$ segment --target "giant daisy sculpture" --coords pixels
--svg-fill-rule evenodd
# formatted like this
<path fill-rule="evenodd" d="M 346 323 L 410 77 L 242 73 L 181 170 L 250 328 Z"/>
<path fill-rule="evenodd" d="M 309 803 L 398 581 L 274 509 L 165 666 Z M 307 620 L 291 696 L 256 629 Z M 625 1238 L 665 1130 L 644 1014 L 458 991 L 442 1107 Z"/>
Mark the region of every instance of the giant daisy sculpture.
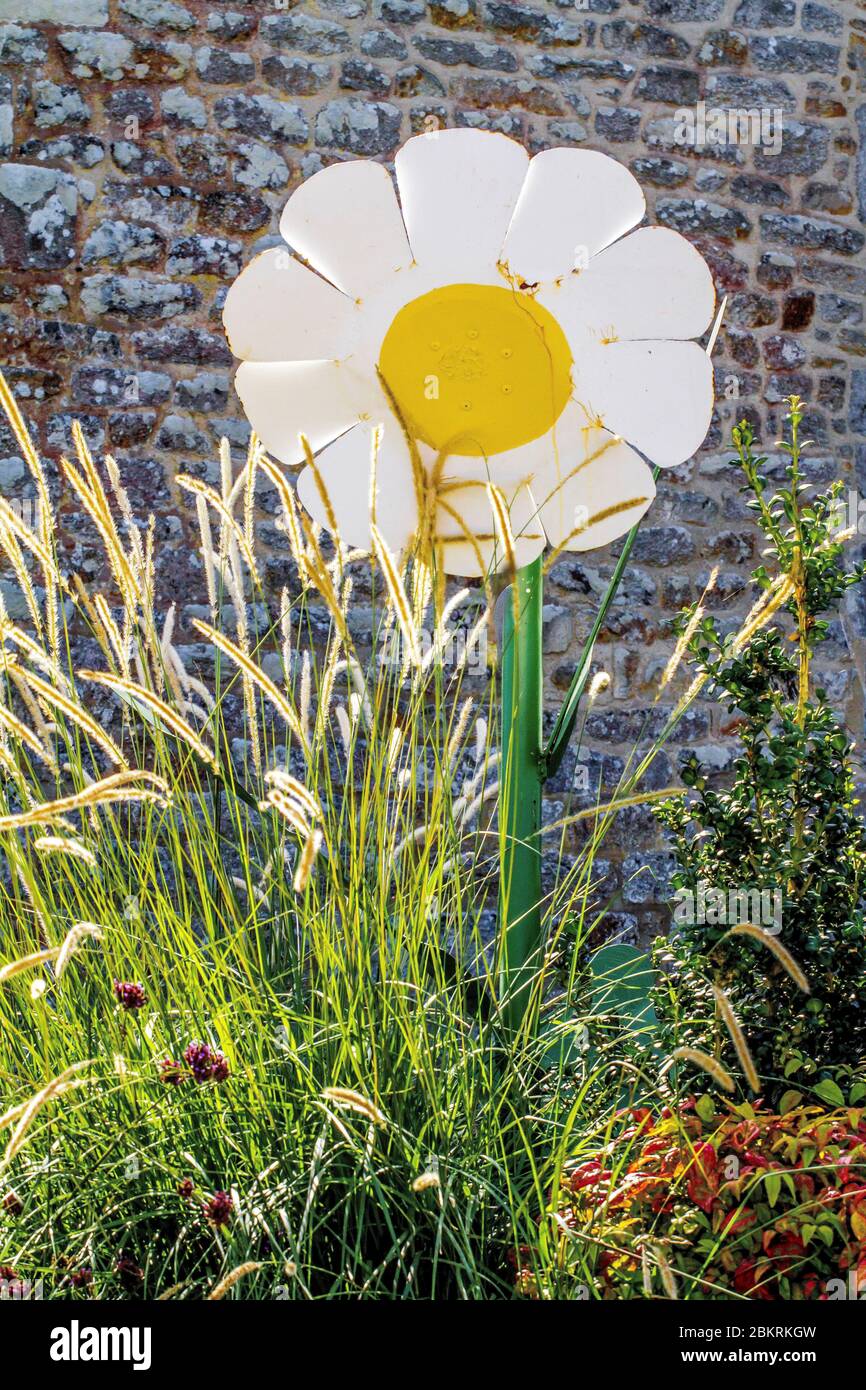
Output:
<path fill-rule="evenodd" d="M 594 150 L 552 149 L 533 156 L 505 135 L 455 128 L 412 137 L 395 156 L 396 188 L 386 167 L 366 159 L 335 164 L 313 175 L 289 198 L 279 226 L 287 247 L 269 249 L 252 261 L 229 290 L 223 316 L 230 347 L 242 361 L 234 382 L 248 419 L 269 454 L 290 467 L 304 462 L 303 434 L 318 458 L 299 475 L 298 495 L 314 519 L 353 546 L 370 547 L 372 522 L 394 553 L 420 545 L 442 572 L 470 577 L 514 565 L 517 602 L 506 611 L 503 653 L 502 975 L 505 1013 L 514 1024 L 524 1019 L 540 944 L 540 804 L 542 779 L 568 738 L 589 659 L 583 661 L 558 722 L 554 749 L 541 743 L 541 557 L 544 549 L 581 551 L 603 546 L 633 530 L 653 501 L 657 471 L 689 460 L 704 440 L 713 410 L 713 375 L 708 352 L 695 341 L 709 327 L 716 302 L 711 274 L 699 252 L 675 231 L 641 226 L 646 204 L 638 182 L 620 162 Z"/>

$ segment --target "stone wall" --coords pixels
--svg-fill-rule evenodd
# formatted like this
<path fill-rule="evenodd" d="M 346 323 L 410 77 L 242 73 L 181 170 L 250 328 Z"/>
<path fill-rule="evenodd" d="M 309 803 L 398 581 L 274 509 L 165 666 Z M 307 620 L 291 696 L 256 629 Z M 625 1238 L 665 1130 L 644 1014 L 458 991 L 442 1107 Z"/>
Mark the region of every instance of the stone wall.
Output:
<path fill-rule="evenodd" d="M 699 246 L 730 301 L 716 354 L 719 408 L 703 455 L 667 477 L 636 546 L 633 567 L 597 655 L 613 676 L 611 690 L 589 717 L 583 769 L 568 763 L 551 790 L 550 816 L 573 776 L 593 794 L 604 757 L 608 785 L 634 737 L 663 718 L 653 692 L 669 649 L 665 625 L 719 564 L 715 607 L 740 612 L 757 547 L 741 500 L 725 474 L 725 441 L 734 418 L 747 413 L 772 454 L 786 396 L 796 390 L 807 400 L 816 477 L 842 476 L 852 490 L 866 493 L 866 332 L 864 326 L 866 175 L 866 0 L 603 0 L 521 4 L 503 0 L 159 0 L 0 0 L 0 358 L 46 456 L 68 449 L 70 419 L 77 415 L 94 447 L 117 456 L 138 508 L 158 514 L 164 596 L 188 603 L 198 586 L 189 509 L 173 483 L 179 469 L 208 475 L 221 434 L 241 449 L 246 436 L 219 322 L 224 290 L 255 250 L 271 243 L 286 195 L 296 182 L 331 160 L 364 154 L 388 160 L 403 138 L 436 122 L 504 130 L 534 150 L 553 143 L 606 149 L 633 168 L 647 192 L 649 219 L 680 230 Z M 566 685 L 611 557 L 560 559 L 551 578 L 545 624 L 550 696 Z M 615 833 L 604 885 L 621 893 L 628 924 L 651 927 L 669 862 L 640 807 Z M 826 651 L 825 681 L 858 738 L 863 730 L 865 604 L 856 594 Z M 747 142 L 698 148 L 682 142 L 680 110 L 755 108 L 784 119 L 781 148 Z M 653 779 L 664 785 L 686 746 L 722 773 L 731 755 L 721 711 L 699 704 Z M 24 471 L 7 431 L 0 440 L 0 488 L 25 499 Z M 94 554 L 69 517 L 68 559 L 88 574 Z M 268 574 L 276 587 L 287 573 L 276 533 L 265 521 L 263 537 L 277 543 Z"/>

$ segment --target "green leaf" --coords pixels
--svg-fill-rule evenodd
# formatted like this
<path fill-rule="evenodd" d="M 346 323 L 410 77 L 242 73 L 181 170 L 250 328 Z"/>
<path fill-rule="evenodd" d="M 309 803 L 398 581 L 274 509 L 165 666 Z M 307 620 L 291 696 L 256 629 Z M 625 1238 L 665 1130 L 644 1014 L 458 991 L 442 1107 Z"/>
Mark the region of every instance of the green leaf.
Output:
<path fill-rule="evenodd" d="M 844 1107 L 845 1103 L 844 1095 L 836 1082 L 830 1079 L 826 1079 L 816 1084 L 812 1089 L 817 1097 L 833 1107 Z"/>
<path fill-rule="evenodd" d="M 849 1104 L 853 1106 L 866 1097 L 866 1082 L 859 1082 L 854 1085 L 851 1090 L 849 1100 Z"/>
<path fill-rule="evenodd" d="M 779 1113 L 783 1116 L 787 1114 L 801 1103 L 803 1097 L 801 1092 L 791 1089 L 784 1093 L 779 1104 Z"/>
<path fill-rule="evenodd" d="M 709 1124 L 715 1117 L 715 1105 L 713 1099 L 708 1095 L 702 1095 L 696 1103 L 696 1111 L 701 1120 Z"/>
<path fill-rule="evenodd" d="M 649 995 L 656 982 L 656 973 L 647 954 L 630 945 L 614 944 L 602 947 L 594 953 L 590 960 L 591 975 L 590 1002 L 591 1012 L 596 1015 L 615 1013 L 621 1023 L 629 1032 L 642 1034 L 648 1039 L 656 1030 L 656 1015 Z"/>
<path fill-rule="evenodd" d="M 781 1189 L 781 1174 L 777 1172 L 769 1172 L 765 1178 L 765 1188 L 768 1201 L 771 1207 L 775 1207 L 779 1197 Z"/>

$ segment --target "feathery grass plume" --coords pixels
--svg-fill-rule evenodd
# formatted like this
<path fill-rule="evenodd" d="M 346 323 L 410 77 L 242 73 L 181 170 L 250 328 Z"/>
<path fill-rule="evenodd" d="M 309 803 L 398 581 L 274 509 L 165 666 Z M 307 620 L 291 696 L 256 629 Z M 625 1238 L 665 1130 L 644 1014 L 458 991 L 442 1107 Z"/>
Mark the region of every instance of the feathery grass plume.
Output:
<path fill-rule="evenodd" d="M 12 1160 L 22 1146 L 34 1119 L 45 1104 L 68 1088 L 68 1083 L 74 1079 L 79 1072 L 95 1065 L 93 1058 L 73 1064 L 51 1080 L 48 1084 L 25 1104 L 17 1125 L 10 1138 L 4 1156 L 3 1163 L 4 1167 Z"/>
<path fill-rule="evenodd" d="M 124 603 L 131 613 L 144 604 L 140 580 L 129 560 L 117 531 L 112 514 L 100 485 L 99 493 L 95 495 L 82 472 L 63 456 L 60 461 L 62 470 L 94 524 L 102 540 L 112 573 Z"/>
<path fill-rule="evenodd" d="M 48 961 L 55 960 L 60 953 L 61 947 L 57 946 L 35 952 L 11 962 L 0 968 L 0 984 L 4 983 L 9 979 L 25 971 L 35 968 Z"/>
<path fill-rule="evenodd" d="M 14 514 L 5 499 L 0 498 L 0 550 L 6 555 L 19 587 L 25 598 L 30 615 L 37 633 L 42 636 L 44 631 L 41 612 L 33 585 L 13 529 L 9 524 L 9 516 Z"/>
<path fill-rule="evenodd" d="M 300 807 L 278 787 L 270 787 L 266 797 L 260 804 L 260 809 L 264 812 L 270 809 L 274 809 L 305 839 L 311 834 L 311 827 Z"/>
<path fill-rule="evenodd" d="M 471 799 L 490 774 L 499 764 L 501 760 L 500 751 L 496 750 L 487 757 L 482 759 L 477 759 L 481 764 L 468 780 L 464 783 L 459 800 L 466 800 Z"/>
<path fill-rule="evenodd" d="M 249 547 L 252 551 L 255 540 L 255 496 L 257 465 L 260 449 L 256 436 L 252 434 L 250 438 L 246 463 L 242 476 L 244 481 L 243 487 L 244 499 L 243 515 L 244 519 L 244 533 Z"/>
<path fill-rule="evenodd" d="M 237 1282 L 246 1276 L 259 1270 L 262 1266 L 260 1262 L 252 1261 L 247 1261 L 233 1268 L 208 1294 L 207 1301 L 217 1301 L 222 1299 Z"/>
<path fill-rule="evenodd" d="M 414 622 L 404 586 L 394 560 L 382 535 L 375 524 L 371 523 L 371 535 L 375 557 L 383 574 L 389 594 L 406 647 L 407 656 L 411 665 L 417 667 L 421 665 L 420 637 Z"/>
<path fill-rule="evenodd" d="M 305 545 L 297 510 L 294 491 L 280 470 L 264 451 L 259 458 L 259 467 L 273 483 L 280 497 L 283 507 L 283 517 L 284 527 L 289 543 L 290 550 L 302 580 L 305 576 L 305 563 L 304 559 Z"/>
<path fill-rule="evenodd" d="M 189 475 L 181 474 L 176 477 L 176 484 L 183 490 L 201 498 L 216 511 L 221 520 L 226 537 L 231 536 L 235 539 L 249 571 L 255 583 L 260 583 L 256 561 L 242 529 L 218 492 L 206 483 Z M 224 545 L 221 550 L 224 557 L 225 551 Z"/>
<path fill-rule="evenodd" d="M 494 523 L 494 530 L 504 550 L 506 562 L 504 568 L 507 583 L 512 582 L 517 570 L 517 564 L 514 539 L 507 503 L 503 493 L 494 483 L 486 482 L 485 488 L 490 505 Z M 515 586 L 514 599 L 516 611 L 519 602 Z"/>
<path fill-rule="evenodd" d="M 736 1017 L 726 992 L 714 984 L 712 988 L 719 1014 L 723 1021 L 734 1045 L 741 1067 L 751 1089 L 756 1093 L 760 1090 L 759 1078 L 741 1026 Z"/>
<path fill-rule="evenodd" d="M 219 442 L 218 450 L 220 481 L 219 495 L 222 508 L 220 515 L 219 555 L 222 566 L 225 562 L 227 553 L 227 541 L 231 522 L 223 513 L 227 513 L 230 519 L 233 509 L 233 471 L 229 441 L 223 435 Z"/>
<path fill-rule="evenodd" d="M 237 644 L 240 651 L 252 662 L 249 632 L 249 626 L 244 588 L 244 580 L 236 537 L 230 533 L 227 540 L 227 550 L 229 561 L 227 576 L 227 585 L 233 601 L 236 623 Z M 262 767 L 261 744 L 255 696 L 255 689 L 246 670 L 242 669 L 241 675 L 246 723 L 253 767 L 257 776 L 261 776 Z"/>
<path fill-rule="evenodd" d="M 9 421 L 25 462 L 36 484 L 40 503 L 40 516 L 47 535 L 51 514 L 50 495 L 44 470 L 40 458 L 33 445 L 30 435 L 16 399 L 4 376 L 0 371 L 0 404 Z"/>
<path fill-rule="evenodd" d="M 334 634 L 329 644 L 328 651 L 321 677 L 318 694 L 318 701 L 313 736 L 314 743 L 318 743 L 325 738 L 331 710 L 331 705 L 341 644 L 338 635 Z"/>
<path fill-rule="evenodd" d="M 411 573 L 411 600 L 413 620 L 417 628 L 423 627 L 425 614 L 434 596 L 434 575 L 431 566 L 417 555 L 412 558 Z M 436 611 L 440 611 L 443 605 L 434 603 L 434 617 Z"/>
<path fill-rule="evenodd" d="M 302 747 L 309 748 L 310 732 L 310 717 L 312 693 L 312 675 L 309 651 L 305 650 L 302 655 L 301 670 L 299 716 Z"/>
<path fill-rule="evenodd" d="M 78 922 L 67 933 L 58 953 L 55 966 L 55 978 L 60 979 L 64 973 L 70 959 L 84 939 L 89 938 L 101 941 L 103 934 L 102 928 L 96 924 L 87 922 Z"/>
<path fill-rule="evenodd" d="M 744 650 L 753 636 L 767 625 L 774 614 L 790 597 L 794 590 L 793 581 L 785 574 L 779 576 L 767 590 L 763 591 L 734 636 L 731 646 L 731 654 L 735 656 Z M 666 738 L 692 704 L 709 679 L 707 672 L 697 676 L 680 698 L 666 723 L 661 739 Z M 648 764 L 646 757 L 631 778 L 632 783 L 642 775 Z M 654 752 L 649 755 L 649 762 L 656 756 Z"/>
<path fill-rule="evenodd" d="M 678 1300 L 679 1296 L 677 1283 L 672 1269 L 663 1251 L 655 1246 L 654 1252 L 665 1291 L 669 1299 Z"/>
<path fill-rule="evenodd" d="M 275 707 L 302 746 L 305 752 L 309 752 L 309 744 L 293 707 L 275 684 L 257 664 L 226 636 L 211 626 L 195 618 L 192 625 L 226 655 L 232 659 Z"/>
<path fill-rule="evenodd" d="M 104 459 L 106 471 L 130 539 L 130 545 L 141 575 L 145 572 L 146 565 L 145 552 L 139 527 L 127 492 L 122 482 L 118 465 L 113 456 L 109 454 Z"/>
<path fill-rule="evenodd" d="M 733 640 L 731 648 L 732 654 L 736 655 L 743 650 L 755 633 L 764 627 L 775 613 L 791 596 L 795 588 L 794 580 L 790 576 L 783 573 L 764 591 L 748 614 Z"/>
<path fill-rule="evenodd" d="M 188 723 L 162 699 L 151 691 L 134 681 L 117 675 L 82 669 L 77 673 L 81 679 L 89 681 L 130 697 L 132 701 L 142 704 L 159 718 L 163 724 L 185 742 L 202 762 L 218 771 L 218 764 L 215 752 L 206 745 Z"/>
<path fill-rule="evenodd" d="M 31 1102 L 27 1100 L 13 1106 L 0 1116 L 0 1132 L 4 1131 L 24 1114 Z M 83 1080 L 72 1077 L 56 1087 L 52 1094 L 56 1097 L 64 1092 L 76 1089 L 89 1084 L 89 1080 Z M 76 1068 L 69 1068 L 70 1072 Z"/>
<path fill-rule="evenodd" d="M 170 798 L 170 789 L 163 778 L 146 770 L 132 769 L 113 774 L 90 784 L 83 790 L 33 807 L 27 812 L 0 817 L 0 832 L 20 829 L 32 825 L 55 821 L 73 811 L 93 808 L 106 803 L 140 800 L 166 805 Z M 142 781 L 149 782 L 151 786 L 136 786 L 131 784 Z"/>
<path fill-rule="evenodd" d="M 609 687 L 611 683 L 611 679 L 609 673 L 604 670 L 599 670 L 593 677 L 590 683 L 587 695 L 588 704 L 591 708 L 596 701 Z"/>
<path fill-rule="evenodd" d="M 671 1055 L 674 1060 L 691 1064 L 704 1071 L 709 1075 L 727 1092 L 733 1093 L 735 1089 L 735 1083 L 733 1078 L 717 1059 L 699 1049 L 683 1046 L 673 1050 Z"/>
<path fill-rule="evenodd" d="M 590 516 L 587 520 L 579 524 L 554 548 L 550 551 L 544 564 L 543 571 L 546 576 L 556 561 L 568 545 L 569 541 L 596 525 L 614 516 L 639 506 L 648 501 L 646 496 L 638 496 L 604 508 Z"/>
<path fill-rule="evenodd" d="M 304 454 L 305 461 L 312 473 L 316 488 L 326 516 L 327 528 L 334 540 L 335 546 L 339 555 L 340 537 L 340 530 L 330 495 L 314 456 L 308 438 L 302 432 L 299 436 L 299 441 Z"/>
<path fill-rule="evenodd" d="M 33 593 L 32 584 L 24 566 L 20 551 L 19 541 L 39 562 L 41 567 L 51 573 L 53 569 L 53 558 L 42 542 L 18 513 L 5 498 L 0 497 L 0 521 L 3 525 L 2 533 L 4 541 L 4 545 L 18 577 L 19 565 L 24 571 L 25 577 L 23 581 L 25 592 Z M 16 549 L 18 553 L 18 561 L 13 556 Z"/>
<path fill-rule="evenodd" d="M 648 1248 L 644 1242 L 640 1248 L 641 1263 L 642 1289 L 645 1297 L 652 1297 L 652 1290 L 651 1269 L 649 1261 Z"/>
<path fill-rule="evenodd" d="M 294 892 L 299 895 L 303 893 L 307 886 L 313 865 L 322 843 L 322 831 L 315 827 L 308 834 L 304 844 L 295 875 L 293 885 Z"/>
<path fill-rule="evenodd" d="M 465 699 L 460 709 L 456 724 L 449 738 L 446 752 L 445 765 L 448 775 L 452 774 L 462 748 L 474 707 L 474 703 L 471 696 Z"/>
<path fill-rule="evenodd" d="M 172 648 L 171 639 L 174 629 L 176 610 L 176 605 L 171 603 L 164 620 L 162 633 L 159 641 L 160 663 L 160 672 L 175 702 L 180 708 L 184 708 L 185 702 L 183 691 L 175 666 L 170 655 Z"/>
<path fill-rule="evenodd" d="M 714 589 L 718 574 L 718 567 L 714 567 L 701 597 L 690 619 L 679 638 L 672 654 L 664 669 L 656 696 L 657 701 L 678 669 L 693 637 L 704 616 L 704 603 L 708 595 Z"/>
<path fill-rule="evenodd" d="M 15 670 L 37 696 L 50 706 L 56 706 L 74 723 L 90 736 L 103 750 L 115 765 L 123 769 L 129 769 L 128 761 L 116 743 L 105 732 L 97 720 L 85 710 L 81 704 L 71 699 L 25 668 L 14 663 L 10 669 Z"/>
<path fill-rule="evenodd" d="M 36 666 L 48 676 L 54 685 L 63 689 L 65 693 L 72 694 L 72 685 L 57 660 L 36 643 L 27 633 L 7 619 L 3 619 L 0 623 L 0 644 L 9 641 L 26 654 L 31 664 Z M 4 667 L 8 662 L 8 656 L 0 645 L 0 667 Z"/>
<path fill-rule="evenodd" d="M 739 923 L 728 932 L 727 936 L 744 936 L 759 942 L 771 952 L 801 991 L 807 994 L 811 993 L 809 982 L 798 962 L 781 942 L 755 923 Z"/>
<path fill-rule="evenodd" d="M 428 1190 L 432 1188 L 441 1188 L 441 1181 L 439 1173 L 434 1170 L 427 1170 L 413 1180 L 411 1187 L 413 1192 L 417 1194 Z"/>
<path fill-rule="evenodd" d="M 281 591 L 279 622 L 281 641 L 280 653 L 285 677 L 288 681 L 292 668 L 292 611 L 288 588 L 284 585 Z"/>
<path fill-rule="evenodd" d="M 4 705 L 0 703 L 0 726 L 15 737 L 19 742 L 27 746 L 49 769 L 56 770 L 57 764 L 53 753 L 31 729 Z"/>
<path fill-rule="evenodd" d="M 201 542 L 201 552 L 209 606 L 212 618 L 216 618 L 218 603 L 215 573 L 220 563 L 213 549 L 213 540 L 207 503 L 202 495 L 196 495 L 195 504 Z"/>
<path fill-rule="evenodd" d="M 129 675 L 129 656 L 128 645 L 125 641 L 115 621 L 105 597 L 101 592 L 94 596 L 93 603 L 93 609 L 104 632 L 110 649 L 113 653 L 123 675 Z"/>
<path fill-rule="evenodd" d="M 423 665 L 426 670 L 440 659 L 449 641 L 448 622 L 455 611 L 470 595 L 471 591 L 467 588 L 463 588 L 456 593 L 441 609 L 436 625 L 430 648 L 423 660 Z M 415 617 L 417 626 L 421 626 L 422 616 L 416 613 Z"/>
<path fill-rule="evenodd" d="M 334 706 L 334 715 L 347 759 L 351 756 L 351 726 L 348 715 L 344 706 L 340 704 Z"/>
<path fill-rule="evenodd" d="M 335 625 L 343 641 L 347 651 L 352 649 L 352 640 L 328 564 L 325 560 L 318 542 L 317 533 L 320 528 L 315 527 L 308 517 L 305 511 L 301 511 L 300 518 L 307 545 L 302 562 L 309 581 L 325 601 Z"/>
<path fill-rule="evenodd" d="M 379 1127 L 384 1127 L 387 1123 L 385 1115 L 368 1099 L 353 1089 L 336 1087 L 327 1087 L 321 1093 L 323 1098 L 342 1108 L 348 1109 L 360 1114 Z"/>
<path fill-rule="evenodd" d="M 6 671 L 13 683 L 20 699 L 30 716 L 46 749 L 53 749 L 57 725 L 48 723 L 43 712 L 43 707 L 22 674 L 22 668 L 13 659 L 6 663 Z"/>
<path fill-rule="evenodd" d="M 609 813 L 613 814 L 625 807 L 648 804 L 658 800 L 664 800 L 687 795 L 689 789 L 679 786 L 670 786 L 661 789 L 616 799 L 608 803 L 586 807 L 557 821 L 550 823 L 541 828 L 543 834 L 583 820 L 592 820 Z"/>
<path fill-rule="evenodd" d="M 467 826 L 486 802 L 494 798 L 499 794 L 500 786 L 499 780 L 496 780 L 482 790 L 475 798 L 471 800 L 461 812 L 457 820 L 458 828 L 463 829 Z"/>
<path fill-rule="evenodd" d="M 323 814 L 321 805 L 304 784 L 290 774 L 281 769 L 271 769 L 265 775 L 265 782 L 283 792 L 289 797 L 297 801 L 310 818 L 314 820 L 322 820 Z"/>
<path fill-rule="evenodd" d="M 92 851 L 79 841 L 60 836 L 41 836 L 33 841 L 32 848 L 40 854 L 62 853 L 95 867 L 97 862 L 96 858 Z"/>

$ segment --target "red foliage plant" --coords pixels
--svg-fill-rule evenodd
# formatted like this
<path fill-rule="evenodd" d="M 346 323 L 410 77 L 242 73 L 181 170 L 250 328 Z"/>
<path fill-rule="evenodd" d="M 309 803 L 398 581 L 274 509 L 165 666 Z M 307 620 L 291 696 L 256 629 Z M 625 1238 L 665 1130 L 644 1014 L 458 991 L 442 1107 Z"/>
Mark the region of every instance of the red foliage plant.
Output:
<path fill-rule="evenodd" d="M 623 1111 L 618 1136 L 599 1153 L 565 1170 L 554 1209 L 554 1228 L 560 1233 L 557 1258 L 559 1296 L 563 1270 L 577 1280 L 593 1269 L 591 1297 L 629 1298 L 662 1294 L 684 1298 L 731 1298 L 817 1300 L 866 1296 L 866 1109 L 853 1107 L 830 1111 L 791 1093 L 782 1103 L 783 1114 L 766 1111 L 761 1102 L 723 1106 L 709 1096 L 689 1097 L 676 1109 Z M 553 1296 L 540 1252 L 520 1251 L 517 1287 L 531 1297 Z"/>

